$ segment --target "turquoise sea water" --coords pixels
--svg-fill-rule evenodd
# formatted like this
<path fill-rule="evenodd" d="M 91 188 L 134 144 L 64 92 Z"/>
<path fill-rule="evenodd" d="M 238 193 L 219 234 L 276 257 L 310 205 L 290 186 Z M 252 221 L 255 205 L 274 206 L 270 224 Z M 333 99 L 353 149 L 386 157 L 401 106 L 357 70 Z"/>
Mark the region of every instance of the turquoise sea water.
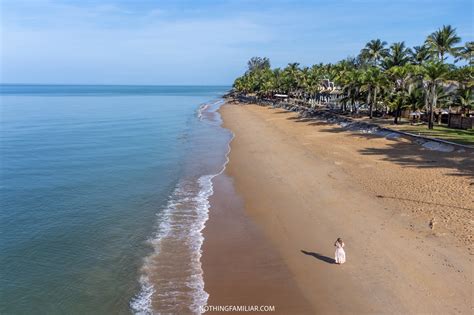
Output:
<path fill-rule="evenodd" d="M 118 314 L 166 310 L 195 310 L 205 299 L 199 271 L 200 231 L 207 214 L 206 199 L 212 191 L 211 175 L 222 170 L 230 134 L 220 127 L 220 117 L 214 112 L 220 104 L 219 98 L 229 87 L 145 86 L 2 85 L 0 93 L 0 220 L 1 224 L 0 235 L 0 314 Z M 161 283 L 173 283 L 166 291 L 174 302 L 162 301 L 157 293 Z M 175 264 L 179 270 L 173 273 L 161 272 L 161 264 Z M 181 246 L 182 255 L 166 254 L 167 247 L 172 249 Z M 172 216 L 185 208 L 187 212 L 178 219 Z M 174 246 L 164 240 L 170 241 L 178 239 L 184 241 Z M 193 287 L 192 292 L 182 292 L 181 287 Z M 183 273 L 189 277 L 180 284 Z"/>

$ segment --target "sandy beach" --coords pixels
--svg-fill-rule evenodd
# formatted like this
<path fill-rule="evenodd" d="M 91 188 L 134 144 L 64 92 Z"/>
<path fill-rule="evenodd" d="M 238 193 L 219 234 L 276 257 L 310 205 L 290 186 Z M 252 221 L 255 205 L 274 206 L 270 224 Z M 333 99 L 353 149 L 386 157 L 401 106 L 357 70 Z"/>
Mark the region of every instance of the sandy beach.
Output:
<path fill-rule="evenodd" d="M 211 200 L 210 218 L 204 231 L 203 266 L 206 290 L 210 295 L 208 305 L 276 305 L 276 312 L 299 314 L 365 314 L 369 313 L 414 314 L 471 314 L 473 305 L 472 272 L 472 248 L 474 160 L 472 152 L 438 152 L 425 149 L 404 138 L 391 139 L 346 131 L 338 126 L 318 121 L 298 118 L 296 113 L 252 105 L 224 105 L 221 110 L 225 126 L 236 135 L 231 144 L 230 160 L 224 175 L 215 179 L 215 193 Z M 333 265 L 334 242 L 338 236 L 346 242 L 347 264 Z"/>

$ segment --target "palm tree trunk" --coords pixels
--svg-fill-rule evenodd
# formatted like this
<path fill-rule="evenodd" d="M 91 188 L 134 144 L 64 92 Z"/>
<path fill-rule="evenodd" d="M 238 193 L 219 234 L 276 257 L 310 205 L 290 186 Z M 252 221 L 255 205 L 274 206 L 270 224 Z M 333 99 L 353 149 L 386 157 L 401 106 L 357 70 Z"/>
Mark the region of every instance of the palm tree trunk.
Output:
<path fill-rule="evenodd" d="M 371 103 L 370 101 L 369 110 L 369 116 L 371 120 L 374 116 L 374 105 L 376 104 L 377 100 L 377 88 L 374 88 L 374 98 Z"/>
<path fill-rule="evenodd" d="M 431 114 L 433 119 L 434 109 L 436 108 L 437 104 L 436 86 L 437 85 L 434 85 L 433 89 L 432 98 L 433 96 L 432 107 L 432 112 Z M 433 129 L 434 125 L 433 127 L 433 122 L 434 122 L 432 118 L 431 121 L 431 128 L 429 129 Z"/>
<path fill-rule="evenodd" d="M 342 112 L 345 112 L 347 109 L 347 100 L 343 102 Z M 351 99 L 352 98 L 351 93 L 351 92 L 349 89 L 347 99 Z"/>
<path fill-rule="evenodd" d="M 367 105 L 371 106 L 369 105 L 370 103 L 370 88 L 368 89 L 367 98 Z"/>
<path fill-rule="evenodd" d="M 400 115 L 401 107 L 402 103 L 399 99 L 397 102 L 397 107 L 395 113 L 394 124 L 398 124 L 398 119 Z"/>
<path fill-rule="evenodd" d="M 433 129 L 433 106 L 431 102 L 430 101 L 429 108 L 429 116 L 428 127 L 429 129 Z"/>
<path fill-rule="evenodd" d="M 429 129 L 433 129 L 434 112 L 433 110 L 436 105 L 435 103 L 436 101 L 436 94 L 435 92 L 436 86 L 433 82 L 431 89 L 432 98 L 430 103 L 429 104 L 429 118 L 428 127 Z"/>

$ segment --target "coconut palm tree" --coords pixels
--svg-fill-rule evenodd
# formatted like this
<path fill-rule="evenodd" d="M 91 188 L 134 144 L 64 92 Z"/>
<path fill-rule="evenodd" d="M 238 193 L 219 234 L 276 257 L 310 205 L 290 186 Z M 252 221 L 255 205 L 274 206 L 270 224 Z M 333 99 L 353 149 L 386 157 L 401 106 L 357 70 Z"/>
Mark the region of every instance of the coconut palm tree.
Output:
<path fill-rule="evenodd" d="M 257 81 L 258 79 L 257 93 L 263 96 L 268 97 L 273 90 L 274 90 L 276 86 L 275 82 L 276 82 L 273 71 L 269 68 L 265 68 L 257 72 L 258 76 Z"/>
<path fill-rule="evenodd" d="M 463 89 L 458 89 L 455 97 L 454 100 L 453 104 L 459 106 L 468 113 L 474 108 L 474 97 L 472 88 L 467 88 Z"/>
<path fill-rule="evenodd" d="M 302 95 L 307 94 L 304 92 L 308 92 L 310 83 L 309 81 L 310 79 L 310 68 L 308 67 L 303 67 L 300 71 L 298 78 L 297 77 L 298 83 L 298 87 Z"/>
<path fill-rule="evenodd" d="M 456 29 L 451 27 L 451 25 L 443 25 L 443 27 L 434 32 L 427 37 L 426 42 L 432 53 L 435 54 L 440 62 L 444 62 L 446 54 L 456 55 L 459 48 L 454 46 L 459 43 L 460 43 L 461 39 L 456 33 Z"/>
<path fill-rule="evenodd" d="M 441 28 L 431 34 L 423 45 L 413 47 L 413 51 L 406 47 L 404 41 L 394 43 L 387 49 L 387 43 L 377 39 L 368 42 L 362 50 L 357 58 L 348 58 L 335 64 L 317 64 L 310 67 L 300 68 L 299 63 L 290 63 L 283 69 L 271 69 L 269 58 L 252 57 L 248 63 L 248 70 L 234 81 L 233 87 L 237 92 L 259 97 L 269 96 L 276 92 L 282 92 L 305 100 L 312 104 L 329 92 L 325 87 L 327 79 L 337 84 L 338 99 L 343 112 L 348 111 L 347 104 L 351 104 L 351 111 L 356 111 L 360 102 L 367 102 L 369 109 L 369 117 L 373 117 L 374 109 L 378 106 L 377 98 L 388 101 L 383 103 L 384 112 L 389 103 L 395 112 L 395 122 L 398 123 L 401 109 L 405 106 L 419 107 L 423 95 L 425 106 L 429 112 L 429 127 L 433 128 L 433 112 L 440 102 L 458 104 L 467 109 L 472 107 L 472 94 L 474 90 L 473 42 L 468 42 L 461 48 L 455 47 L 460 41 L 455 29 L 448 25 Z M 455 66 L 444 63 L 449 53 L 459 60 L 465 60 L 469 65 Z M 456 85 L 443 84 L 449 80 L 456 80 Z M 452 97 L 453 91 L 457 91 L 456 98 Z"/>
<path fill-rule="evenodd" d="M 408 106 L 410 106 L 413 111 L 419 110 L 423 108 L 424 104 L 424 98 L 423 91 L 422 87 L 418 85 L 418 86 L 414 85 L 409 91 L 406 98 L 406 102 Z"/>
<path fill-rule="evenodd" d="M 474 90 L 474 67 L 466 65 L 466 66 L 456 68 L 452 69 L 451 73 L 450 74 L 450 79 L 457 82 L 458 85 L 461 90 L 469 88 Z"/>
<path fill-rule="evenodd" d="M 379 91 L 380 93 L 381 88 L 385 86 L 387 82 L 386 78 L 383 72 L 379 68 L 375 67 L 370 67 L 365 69 L 362 74 L 361 79 L 362 87 L 361 85 L 362 90 L 367 92 L 367 103 L 369 106 L 369 118 L 372 119 L 373 117 L 373 110 L 375 106 L 376 108 L 377 102 L 377 95 Z"/>
<path fill-rule="evenodd" d="M 438 92 L 437 90 L 440 85 L 447 80 L 450 70 L 448 66 L 440 61 L 432 61 L 422 66 L 420 73 L 423 80 L 423 84 L 425 91 L 426 98 L 428 105 L 428 128 L 433 129 L 434 108 L 436 108 L 437 104 Z"/>
<path fill-rule="evenodd" d="M 292 94 L 298 90 L 299 86 L 300 78 L 300 74 L 299 63 L 290 63 L 282 71 L 283 85 L 286 93 L 291 94 Z"/>
<path fill-rule="evenodd" d="M 461 60 L 465 60 L 470 66 L 474 66 L 474 42 L 470 41 L 465 43 L 465 46 L 460 48 L 456 57 L 457 57 L 455 61 L 456 62 Z"/>
<path fill-rule="evenodd" d="M 409 52 L 411 59 L 412 63 L 418 65 L 420 65 L 424 63 L 430 59 L 431 54 L 430 50 L 427 45 L 423 45 L 419 46 L 414 46 Z"/>
<path fill-rule="evenodd" d="M 273 71 L 274 85 L 274 91 L 279 92 L 283 91 L 283 80 L 282 71 L 280 68 L 276 68 L 271 71 Z"/>
<path fill-rule="evenodd" d="M 402 66 L 408 63 L 408 62 L 410 58 L 409 56 L 411 52 L 411 50 L 404 45 L 406 44 L 402 41 L 403 42 L 399 42 L 393 43 L 390 47 L 390 49 L 387 55 L 383 60 L 382 62 L 382 66 L 384 69 L 388 69 L 395 66 Z"/>
<path fill-rule="evenodd" d="M 376 40 L 372 40 L 366 44 L 364 48 L 361 50 L 360 55 L 361 59 L 366 60 L 374 65 L 377 65 L 379 61 L 386 57 L 388 54 L 388 49 L 384 47 L 388 44 L 384 41 L 379 40 L 381 39 L 374 39 Z"/>
<path fill-rule="evenodd" d="M 313 65 L 310 69 L 309 71 L 308 78 L 308 84 L 307 88 L 309 93 L 312 100 L 312 102 L 314 102 L 318 93 L 320 92 L 321 88 L 321 83 L 324 78 L 324 70 L 321 66 L 317 65 Z"/>
<path fill-rule="evenodd" d="M 345 73 L 342 81 L 344 84 L 342 88 L 345 95 L 343 99 L 345 104 L 349 100 L 351 104 L 351 111 L 353 112 L 357 111 L 356 106 L 356 102 L 360 96 L 360 91 L 362 84 L 362 70 L 356 69 L 355 68 L 350 70 Z"/>
<path fill-rule="evenodd" d="M 370 107 L 369 112 L 371 112 L 372 108 L 371 99 L 371 95 L 373 87 L 373 81 L 372 70 L 376 67 L 367 67 L 362 70 L 361 79 L 361 92 L 366 92 L 366 104 Z"/>
<path fill-rule="evenodd" d="M 342 88 L 343 96 L 338 100 L 341 104 L 341 111 L 347 111 L 346 105 L 350 100 L 353 105 L 355 103 L 356 85 L 358 82 L 360 76 L 356 73 L 357 69 L 353 59 L 348 58 L 339 62 L 335 65 L 333 69 L 334 81 Z"/>
<path fill-rule="evenodd" d="M 412 87 L 411 85 L 414 77 L 415 71 L 412 65 L 407 64 L 403 66 L 395 66 L 391 68 L 387 71 L 388 75 L 390 78 L 394 87 L 393 96 L 391 99 L 392 102 L 395 106 L 395 112 L 394 123 L 397 124 L 401 113 L 402 108 L 406 103 L 406 99 Z"/>
<path fill-rule="evenodd" d="M 239 92 L 246 92 L 244 79 L 243 77 L 239 77 L 235 79 L 233 84 L 233 88 Z"/>

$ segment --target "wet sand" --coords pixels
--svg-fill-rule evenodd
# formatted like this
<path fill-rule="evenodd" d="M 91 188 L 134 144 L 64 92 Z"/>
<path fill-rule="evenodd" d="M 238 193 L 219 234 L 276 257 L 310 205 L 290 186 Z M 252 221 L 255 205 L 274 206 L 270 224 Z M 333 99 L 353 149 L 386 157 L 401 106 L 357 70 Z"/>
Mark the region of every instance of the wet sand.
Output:
<path fill-rule="evenodd" d="M 203 247 L 203 255 L 202 259 L 205 281 L 205 291 L 211 293 L 207 305 L 214 306 L 274 306 L 276 311 L 271 314 L 306 314 L 311 312 L 311 306 L 300 291 L 284 261 L 276 250 L 263 234 L 261 230 L 244 212 L 243 200 L 235 192 L 232 179 L 222 173 L 213 180 L 214 188 L 214 194 L 210 199 L 211 205 L 210 216 L 204 231 L 205 241 Z M 211 314 L 220 312 L 206 312 Z"/>
<path fill-rule="evenodd" d="M 472 276 L 472 249 L 473 199 L 473 155 L 469 153 L 447 153 L 425 150 L 404 139 L 389 139 L 347 132 L 337 126 L 315 121 L 301 120 L 293 113 L 256 106 L 225 105 L 221 110 L 225 126 L 235 133 L 226 173 L 232 180 L 237 194 L 243 201 L 229 200 L 219 193 L 219 183 L 215 183 L 216 190 L 211 202 L 210 218 L 204 231 L 203 263 L 204 277 L 210 305 L 246 304 L 257 305 L 279 303 L 280 308 L 308 313 L 328 314 L 399 313 L 470 314 L 473 305 Z M 346 243 L 347 263 L 341 266 L 333 264 L 334 240 L 341 236 Z M 275 281 L 265 275 L 284 275 Z M 283 297 L 287 289 L 295 294 L 289 298 Z M 245 219 L 235 220 L 235 204 L 239 212 L 237 216 Z M 256 233 L 248 233 L 246 226 L 251 226 Z M 434 229 L 429 228 L 429 222 L 434 218 Z M 259 255 L 268 250 L 272 255 Z M 251 281 L 231 281 L 243 278 Z M 286 287 L 281 288 L 282 278 Z"/>

